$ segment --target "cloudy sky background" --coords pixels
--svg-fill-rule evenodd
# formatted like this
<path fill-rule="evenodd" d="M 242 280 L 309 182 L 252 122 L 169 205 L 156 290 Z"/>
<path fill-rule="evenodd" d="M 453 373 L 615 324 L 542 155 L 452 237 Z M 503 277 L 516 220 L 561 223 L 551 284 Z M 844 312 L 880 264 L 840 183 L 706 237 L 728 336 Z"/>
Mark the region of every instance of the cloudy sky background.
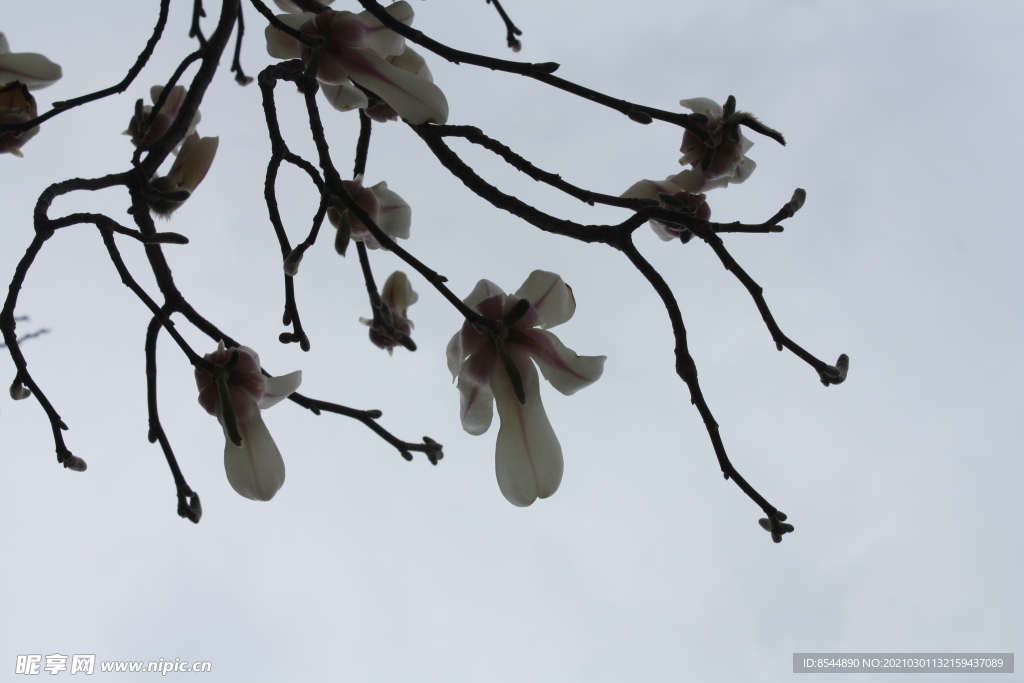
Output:
<path fill-rule="evenodd" d="M 522 510 L 503 500 L 492 474 L 496 426 L 479 438 L 464 434 L 443 352 L 460 316 L 414 274 L 417 352 L 384 353 L 370 344 L 358 318 L 369 314 L 356 256 L 337 257 L 329 227 L 303 262 L 295 287 L 312 351 L 280 345 L 281 259 L 261 195 L 269 150 L 258 88 L 235 86 L 224 62 L 202 108 L 201 135 L 220 135 L 220 151 L 206 182 L 167 225 L 192 241 L 165 249 L 181 290 L 202 314 L 259 352 L 269 372 L 304 371 L 303 394 L 356 407 L 382 409 L 382 425 L 411 442 L 427 434 L 445 445 L 445 458 L 435 469 L 420 455 L 410 464 L 359 423 L 284 403 L 264 415 L 287 462 L 288 481 L 272 503 L 253 503 L 233 493 L 223 473 L 221 428 L 198 406 L 191 367 L 164 334 L 158 353 L 161 414 L 185 475 L 202 497 L 204 516 L 198 527 L 177 517 L 173 483 L 159 448 L 147 442 L 143 340 L 149 315 L 118 278 L 93 227 L 63 229 L 44 247 L 21 293 L 18 311 L 52 332 L 23 346 L 34 375 L 69 426 L 67 445 L 90 466 L 82 475 L 56 466 L 48 422 L 35 400 L 0 404 L 0 670 L 13 670 L 17 654 L 96 654 L 99 660 L 210 660 L 217 680 L 503 681 L 790 680 L 793 652 L 1012 652 L 1021 650 L 1021 285 L 1020 172 L 1024 7 L 1017 3 L 867 2 L 507 2 L 523 34 L 523 52 L 512 56 L 492 6 L 466 1 L 415 3 L 417 28 L 446 44 L 492 56 L 561 63 L 560 76 L 617 97 L 675 111 L 681 97 L 737 98 L 739 105 L 787 135 L 787 148 L 752 134 L 757 171 L 745 184 L 710 193 L 714 219 L 760 222 L 803 186 L 808 202 L 782 234 L 726 236 L 726 246 L 761 286 L 783 331 L 829 363 L 844 351 L 852 357 L 848 383 L 824 389 L 809 366 L 775 348 L 748 294 L 703 243 L 661 243 L 646 226 L 636 233 L 638 246 L 670 282 L 681 304 L 702 384 L 734 464 L 797 528 L 777 546 L 757 524 L 761 511 L 722 476 L 702 424 L 673 368 L 670 326 L 658 297 L 618 252 L 542 233 L 487 205 L 447 174 L 410 129 L 397 122 L 374 128 L 366 182 L 385 181 L 414 207 L 410 249 L 464 297 L 481 277 L 514 291 L 534 268 L 557 272 L 574 288 L 578 312 L 556 332 L 577 353 L 608 355 L 604 378 L 572 397 L 541 389 L 567 461 L 561 490 Z M 618 114 L 530 80 L 432 58 L 428 62 L 451 104 L 451 123 L 477 125 L 541 167 L 594 191 L 618 194 L 640 179 L 677 173 L 680 130 L 666 124 L 636 125 Z M 32 237 L 31 206 L 49 182 L 124 171 L 133 151 L 124 131 L 135 101 L 164 80 L 193 45 L 186 37 L 192 2 L 176 2 L 158 53 L 127 93 L 56 117 L 25 147 L 25 159 L 4 156 L 0 273 L 8 278 Z M 42 52 L 65 68 L 63 81 L 36 93 L 41 107 L 116 83 L 148 37 L 159 3 L 53 1 L 8 7 L 1 27 L 15 52 Z M 626 212 L 586 206 L 504 168 L 485 151 L 456 147 L 488 180 L 540 208 L 584 223 L 616 223 Z M 292 242 L 304 237 L 317 200 L 305 177 L 288 168 L 278 188 Z M 126 221 L 123 190 L 61 198 L 49 215 L 99 210 Z M 313 158 L 300 99 L 281 85 L 277 102 L 292 149 Z M 323 110 L 335 163 L 350 170 L 358 117 Z M 244 66 L 253 76 L 267 63 L 260 19 L 248 6 Z M 137 242 L 118 239 L 137 279 L 155 293 Z M 216 345 L 182 322 L 178 328 L 201 354 Z M 378 283 L 401 262 L 374 252 Z"/>

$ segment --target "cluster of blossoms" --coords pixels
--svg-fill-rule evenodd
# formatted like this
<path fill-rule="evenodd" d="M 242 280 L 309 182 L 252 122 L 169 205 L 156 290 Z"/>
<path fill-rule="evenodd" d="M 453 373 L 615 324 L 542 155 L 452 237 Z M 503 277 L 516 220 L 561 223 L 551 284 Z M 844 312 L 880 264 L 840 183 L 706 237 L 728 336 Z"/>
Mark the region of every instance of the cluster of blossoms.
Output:
<path fill-rule="evenodd" d="M 386 182 L 382 181 L 369 188 L 363 186 L 363 175 L 358 175 L 353 181 L 342 181 L 344 188 L 382 231 L 392 238 L 408 239 L 411 225 L 411 208 L 399 195 L 388 188 Z M 349 210 L 344 207 L 336 208 L 332 206 L 327 211 L 328 220 L 338 230 L 335 243 L 336 250 L 343 256 L 346 252 L 350 240 L 364 242 L 369 249 L 378 249 L 382 246 L 373 236 L 365 225 Z"/>
<path fill-rule="evenodd" d="M 267 48 L 269 55 L 281 59 L 301 58 L 308 68 L 315 68 L 315 75 L 328 102 L 336 109 L 343 111 L 361 108 L 379 122 L 400 117 L 414 124 L 447 122 L 449 105 L 442 91 L 433 83 L 431 74 L 422 57 L 406 46 L 403 37 L 388 29 L 368 11 L 357 13 L 329 10 L 316 14 L 300 12 L 293 3 L 277 2 L 279 6 L 291 13 L 276 16 L 285 25 L 311 37 L 310 43 L 321 43 L 316 48 L 268 25 L 266 30 Z M 386 11 L 398 21 L 410 26 L 415 12 L 407 1 L 402 0 L 387 7 Z M 367 95 L 366 90 L 376 96 L 373 102 Z"/>
<path fill-rule="evenodd" d="M 704 220 L 709 220 L 711 213 L 704 193 L 710 190 L 744 182 L 755 171 L 756 163 L 745 155 L 754 144 L 743 135 L 735 118 L 727 116 L 721 105 L 709 98 L 693 98 L 679 101 L 681 105 L 704 117 L 706 121 L 701 127 L 716 137 L 710 160 L 706 158 L 709 148 L 697 135 L 688 130 L 684 134 L 680 150 L 683 154 L 678 163 L 691 166 L 663 181 L 642 180 L 634 184 L 620 196 L 627 198 L 657 199 L 664 208 L 684 211 Z M 655 233 L 665 241 L 678 238 L 685 242 L 692 238 L 692 233 L 681 226 L 651 220 L 650 224 Z"/>
<path fill-rule="evenodd" d="M 0 125 L 22 124 L 36 118 L 38 114 L 36 101 L 29 91 L 43 88 L 57 81 L 62 75 L 61 67 L 40 54 L 32 53 L 11 53 L 5 35 L 0 32 Z M 10 132 L 0 134 L 0 153 L 10 153 L 16 156 L 23 156 L 20 148 L 40 130 L 36 126 L 20 133 Z"/>

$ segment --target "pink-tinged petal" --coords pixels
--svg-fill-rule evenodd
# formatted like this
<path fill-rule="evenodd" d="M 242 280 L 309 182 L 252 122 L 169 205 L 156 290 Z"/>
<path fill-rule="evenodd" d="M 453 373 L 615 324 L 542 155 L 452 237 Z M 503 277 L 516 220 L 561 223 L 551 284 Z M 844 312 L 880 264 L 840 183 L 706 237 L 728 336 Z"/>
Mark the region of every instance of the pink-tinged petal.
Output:
<path fill-rule="evenodd" d="M 516 327 L 531 327 L 537 325 L 546 329 L 562 324 L 573 317 L 576 305 L 571 289 L 559 275 L 546 271 L 534 270 L 514 295 L 521 299 L 527 299 L 531 304 L 532 310 L 536 312 L 538 317 L 536 322 L 524 318 Z"/>
<path fill-rule="evenodd" d="M 736 164 L 735 174 L 731 177 L 727 179 L 730 184 L 736 184 L 744 182 L 754 171 L 756 168 L 756 162 L 748 158 L 744 158 Z"/>
<path fill-rule="evenodd" d="M 523 507 L 531 505 L 537 498 L 548 498 L 558 489 L 563 473 L 563 459 L 560 445 L 547 417 L 541 400 L 537 371 L 529 360 L 513 352 L 513 356 L 522 376 L 526 397 L 525 405 L 518 403 L 504 369 L 497 363 L 491 373 L 491 383 L 500 421 L 500 427 L 496 443 L 495 464 L 497 480 L 501 491 L 508 501 L 517 506 Z"/>
<path fill-rule="evenodd" d="M 302 44 L 291 36 L 268 25 L 265 29 L 265 34 L 268 54 L 274 58 L 283 59 L 293 59 L 301 57 Z M 309 13 L 275 15 L 284 24 L 298 31 L 305 24 L 314 19 L 316 15 Z"/>
<path fill-rule="evenodd" d="M 393 66 L 372 51 L 355 48 L 343 49 L 343 62 L 351 79 L 380 97 L 395 110 L 398 115 L 415 125 L 430 122 L 444 124 L 448 117 L 448 103 L 442 91 L 430 81 Z"/>
<path fill-rule="evenodd" d="M 496 351 L 492 348 L 482 348 L 465 362 L 458 374 L 457 386 L 460 392 L 460 416 L 462 425 L 465 431 L 473 435 L 480 435 L 487 431 L 493 419 L 493 395 L 489 380 L 493 366 L 500 367 L 500 363 L 496 363 Z"/>
<path fill-rule="evenodd" d="M 708 98 L 699 97 L 681 100 L 679 104 L 698 114 L 702 114 L 706 116 L 710 119 L 712 124 L 722 117 L 724 112 L 721 106 L 715 101 Z"/>
<path fill-rule="evenodd" d="M 269 501 L 283 485 L 285 478 L 285 468 L 283 459 L 256 406 L 252 403 L 252 412 L 243 419 L 240 415 L 236 421 L 243 442 L 237 447 L 226 439 L 224 454 L 224 462 L 227 478 L 233 489 L 241 495 L 252 500 Z"/>
<path fill-rule="evenodd" d="M 619 196 L 625 198 L 637 198 L 658 199 L 660 193 L 673 194 L 682 190 L 670 181 L 641 180 L 631 186 Z"/>
<path fill-rule="evenodd" d="M 516 337 L 517 347 L 525 350 L 536 362 L 544 376 L 558 391 L 566 395 L 570 395 L 598 380 L 603 372 L 606 356 L 581 356 L 566 347 L 553 333 L 540 329 L 518 330 Z"/>
<path fill-rule="evenodd" d="M 474 288 L 470 294 L 463 301 L 468 307 L 475 308 L 486 299 L 497 296 L 505 297 L 505 293 L 497 284 L 485 279 L 481 279 Z"/>
<path fill-rule="evenodd" d="M 378 226 L 388 235 L 395 238 L 408 239 L 411 225 L 411 208 L 398 194 L 387 188 L 387 183 L 383 181 L 369 188 L 379 201 L 379 212 L 377 220 Z"/>
<path fill-rule="evenodd" d="M 40 54 L 30 53 L 9 53 L 0 55 L 0 86 L 15 81 L 19 81 L 27 86 L 31 90 L 41 89 L 50 85 L 62 77 L 61 67 Z"/>
<path fill-rule="evenodd" d="M 350 80 L 345 83 L 339 84 L 321 84 L 321 90 L 329 104 L 338 111 L 349 111 L 354 109 L 365 108 L 369 105 L 368 99 L 363 91 L 353 85 Z"/>
<path fill-rule="evenodd" d="M 405 42 L 403 37 L 387 28 L 375 17 L 367 11 L 354 14 L 339 11 L 338 15 L 349 15 L 343 20 L 359 22 L 362 29 L 358 39 L 344 44 L 370 49 L 383 57 L 402 54 L 405 47 Z M 413 8 L 404 0 L 384 8 L 392 17 L 407 25 L 411 25 L 413 17 Z"/>
<path fill-rule="evenodd" d="M 262 398 L 258 402 L 259 409 L 267 409 L 277 404 L 289 396 L 297 390 L 301 384 L 302 378 L 302 371 L 295 371 L 287 374 L 273 377 L 265 377 L 265 392 Z"/>
<path fill-rule="evenodd" d="M 460 331 L 453 336 L 447 348 L 448 367 L 454 377 L 460 372 L 466 358 L 477 352 L 481 348 L 489 343 L 493 345 L 493 339 L 489 332 L 479 332 L 469 323 L 465 322 Z"/>

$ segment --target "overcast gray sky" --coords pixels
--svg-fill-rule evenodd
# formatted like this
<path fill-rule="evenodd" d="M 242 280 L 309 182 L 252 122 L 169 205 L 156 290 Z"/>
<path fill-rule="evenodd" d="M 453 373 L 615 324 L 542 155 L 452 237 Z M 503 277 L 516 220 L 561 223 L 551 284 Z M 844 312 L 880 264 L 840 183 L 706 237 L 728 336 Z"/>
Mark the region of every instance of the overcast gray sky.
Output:
<path fill-rule="evenodd" d="M 1009 2 L 635 2 L 507 0 L 505 7 L 524 33 L 522 53 L 508 52 L 500 19 L 484 1 L 415 2 L 415 27 L 454 47 L 500 57 L 561 63 L 560 76 L 617 97 L 680 112 L 679 98 L 728 96 L 786 135 L 788 147 L 751 134 L 757 170 L 747 182 L 708 195 L 715 220 L 766 220 L 801 186 L 808 202 L 782 234 L 725 236 L 727 247 L 761 286 L 780 326 L 798 343 L 827 361 L 850 354 L 850 380 L 828 390 L 793 354 L 777 352 L 749 295 L 703 243 L 663 243 L 645 226 L 636 243 L 671 284 L 681 304 L 704 391 L 735 465 L 797 528 L 777 546 L 756 523 L 762 512 L 722 476 L 702 423 L 673 367 L 673 339 L 659 298 L 619 253 L 540 232 L 487 205 L 444 172 L 418 138 L 400 122 L 374 127 L 366 182 L 385 181 L 414 208 L 410 248 L 464 297 L 484 277 L 513 292 L 535 268 L 558 272 L 575 290 L 576 316 L 555 332 L 578 354 L 609 356 L 602 380 L 568 398 L 541 383 L 546 407 L 565 454 L 565 479 L 556 495 L 523 510 L 506 503 L 493 477 L 496 425 L 481 437 L 464 434 L 443 352 L 461 317 L 414 274 L 417 352 L 388 355 L 370 344 L 358 318 L 369 314 L 356 256 L 337 257 L 329 228 L 303 262 L 295 287 L 312 350 L 280 345 L 281 260 L 262 197 L 268 145 L 258 89 L 235 86 L 224 62 L 202 108 L 201 134 L 220 136 L 220 151 L 205 183 L 167 225 L 192 241 L 165 249 L 181 290 L 204 315 L 259 352 L 269 372 L 304 371 L 302 393 L 355 407 L 382 409 L 384 426 L 411 442 L 426 434 L 445 445 L 445 458 L 435 469 L 419 456 L 410 464 L 359 423 L 282 404 L 264 416 L 287 462 L 288 480 L 271 503 L 238 497 L 223 475 L 221 428 L 198 406 L 191 367 L 165 336 L 159 349 L 161 414 L 187 479 L 203 498 L 204 517 L 197 527 L 176 516 L 173 482 L 158 448 L 147 442 L 143 341 L 149 314 L 119 280 L 93 228 L 63 229 L 47 244 L 25 284 L 18 311 L 52 332 L 23 346 L 33 372 L 70 428 L 65 439 L 90 468 L 81 475 L 56 466 L 48 423 L 36 401 L 0 401 L 0 670 L 12 671 L 18 654 L 96 654 L 99 660 L 209 660 L 212 680 L 492 681 L 790 681 L 793 652 L 1012 652 L 1021 650 L 1021 285 L 1020 172 L 1024 6 Z M 680 131 L 664 123 L 645 126 L 529 79 L 426 58 L 451 106 L 450 123 L 476 125 L 542 167 L 592 190 L 618 195 L 637 180 L 676 174 Z M 192 2 L 174 2 L 164 42 L 129 92 L 55 118 L 24 148 L 25 158 L 3 157 L 0 271 L 6 280 L 32 238 L 32 204 L 49 182 L 124 171 L 133 150 L 124 131 L 134 107 L 195 46 L 186 39 Z M 36 94 L 42 106 L 116 83 L 148 37 L 159 3 L 53 0 L 8 6 L 1 26 L 14 52 L 42 52 L 64 68 L 64 79 Z M 487 152 L 455 146 L 488 180 L 547 211 L 588 224 L 619 222 L 624 210 L 589 207 L 501 167 Z M 292 241 L 304 235 L 317 198 L 302 175 L 289 168 L 278 187 Z M 337 166 L 349 170 L 358 128 L 357 115 L 323 111 Z M 289 144 L 312 159 L 300 99 L 284 85 L 277 98 Z M 97 210 L 126 219 L 123 190 L 56 201 L 50 215 Z M 253 76 L 268 63 L 260 19 L 248 5 L 244 66 Z M 121 245 L 139 281 L 155 293 L 136 242 Z M 183 322 L 178 329 L 202 353 L 216 346 Z M 379 283 L 401 262 L 374 252 Z"/>

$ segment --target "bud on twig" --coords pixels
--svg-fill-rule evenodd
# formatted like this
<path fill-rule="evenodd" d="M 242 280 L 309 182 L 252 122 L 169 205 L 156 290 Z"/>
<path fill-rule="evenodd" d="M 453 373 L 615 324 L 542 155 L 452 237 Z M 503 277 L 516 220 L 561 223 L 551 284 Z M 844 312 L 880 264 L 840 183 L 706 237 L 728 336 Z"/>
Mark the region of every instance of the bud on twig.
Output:
<path fill-rule="evenodd" d="M 13 400 L 22 400 L 31 396 L 31 390 L 21 382 L 16 379 L 10 387 L 10 395 Z"/>

